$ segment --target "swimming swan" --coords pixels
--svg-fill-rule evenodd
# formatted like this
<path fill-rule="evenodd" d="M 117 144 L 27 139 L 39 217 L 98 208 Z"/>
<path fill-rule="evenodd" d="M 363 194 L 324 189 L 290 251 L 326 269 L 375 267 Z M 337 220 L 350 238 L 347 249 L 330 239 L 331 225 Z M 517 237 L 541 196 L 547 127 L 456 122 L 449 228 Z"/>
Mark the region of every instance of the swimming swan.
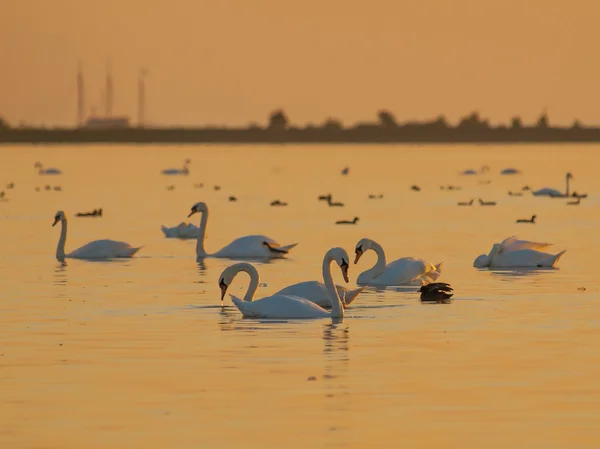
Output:
<path fill-rule="evenodd" d="M 190 159 L 186 159 L 184 163 L 184 165 L 182 169 L 171 168 L 162 170 L 161 173 L 164 175 L 188 175 L 189 171 L 188 167 L 190 163 Z"/>
<path fill-rule="evenodd" d="M 314 280 L 316 281 L 307 281 L 294 284 L 284 288 L 275 293 L 277 295 L 296 296 L 307 299 L 323 308 L 331 308 L 331 298 L 328 292 L 327 287 L 324 283 Z M 362 287 L 351 290 L 339 285 L 335 285 L 338 294 L 342 300 L 344 307 L 349 306 L 358 296 L 364 289 L 366 287 Z"/>
<path fill-rule="evenodd" d="M 367 251 L 371 249 L 375 251 L 378 258 L 376 264 L 370 269 L 360 274 L 357 279 L 357 284 L 390 285 L 423 285 L 433 282 L 440 276 L 443 263 L 435 265 L 422 259 L 417 259 L 410 257 L 401 258 L 387 264 L 385 254 L 383 248 L 376 242 L 367 238 L 363 238 L 357 243 L 355 251 L 355 264 L 359 261 L 360 257 Z"/>
<path fill-rule="evenodd" d="M 252 259 L 255 258 L 283 258 L 293 248 L 297 245 L 297 243 L 285 246 L 281 246 L 274 240 L 262 235 L 251 235 L 239 238 L 235 240 L 217 252 L 212 254 L 206 253 L 204 245 L 208 216 L 208 206 L 203 202 L 197 202 L 192 208 L 188 218 L 197 213 L 202 213 L 197 240 L 196 250 L 197 260 L 207 257 Z"/>
<path fill-rule="evenodd" d="M 93 241 L 75 250 L 68 254 L 65 254 L 65 248 L 67 229 L 67 220 L 64 211 L 58 211 L 55 216 L 52 226 L 55 226 L 60 220 L 61 224 L 61 232 L 56 252 L 56 257 L 58 261 L 63 262 L 65 258 L 86 259 L 95 259 L 130 258 L 142 248 L 140 247 L 133 248 L 130 244 L 123 242 L 111 240 L 99 240 Z"/>
<path fill-rule="evenodd" d="M 50 168 L 44 169 L 42 164 L 40 162 L 36 162 L 33 167 L 38 169 L 38 174 L 41 175 L 58 175 L 62 174 L 62 171 L 56 168 Z"/>
<path fill-rule="evenodd" d="M 261 318 L 297 319 L 328 317 L 333 318 L 343 318 L 344 314 L 343 306 L 332 279 L 331 270 L 331 262 L 335 261 L 340 266 L 345 282 L 348 282 L 349 256 L 343 248 L 332 248 L 325 255 L 322 268 L 323 276 L 327 290 L 331 298 L 332 311 L 328 311 L 307 299 L 296 296 L 276 294 L 256 300 L 253 299 L 259 283 L 259 276 L 255 267 L 248 263 L 237 263 L 225 269 L 219 278 L 219 286 L 221 290 L 221 302 L 224 297 L 235 276 L 241 271 L 247 272 L 250 276 L 250 283 L 249 288 L 243 300 L 231 295 L 232 300 L 244 317 Z"/>
<path fill-rule="evenodd" d="M 520 240 L 515 236 L 511 236 L 503 241 L 499 244 L 494 244 L 492 249 L 488 255 L 483 254 L 477 257 L 472 265 L 476 268 L 512 268 L 527 267 L 531 268 L 550 267 L 554 267 L 565 251 L 563 251 L 555 255 L 542 251 L 553 244 L 547 243 L 540 243 L 524 240 Z"/>
<path fill-rule="evenodd" d="M 190 223 L 181 222 L 179 225 L 169 228 L 163 225 L 161 227 L 162 232 L 164 233 L 165 237 L 169 238 L 190 239 L 194 239 L 198 237 L 199 232 L 199 228 L 194 225 Z"/>
<path fill-rule="evenodd" d="M 566 191 L 562 192 L 556 189 L 548 188 L 543 188 L 532 192 L 534 196 L 539 196 L 562 197 L 570 197 L 570 180 L 574 178 L 572 174 L 568 172 L 565 177 L 566 185 Z"/>

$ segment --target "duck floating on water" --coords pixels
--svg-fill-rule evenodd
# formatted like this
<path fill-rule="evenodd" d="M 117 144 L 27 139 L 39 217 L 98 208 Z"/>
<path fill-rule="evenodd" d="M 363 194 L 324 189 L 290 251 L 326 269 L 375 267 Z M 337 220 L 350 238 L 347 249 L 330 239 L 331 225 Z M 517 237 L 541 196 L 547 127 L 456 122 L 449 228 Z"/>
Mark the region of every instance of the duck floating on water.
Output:
<path fill-rule="evenodd" d="M 451 298 L 453 295 L 453 288 L 447 283 L 431 283 L 426 285 L 420 286 L 422 287 L 417 291 L 421 293 L 420 298 L 421 302 L 428 303 L 438 303 L 447 304 L 451 302 Z"/>

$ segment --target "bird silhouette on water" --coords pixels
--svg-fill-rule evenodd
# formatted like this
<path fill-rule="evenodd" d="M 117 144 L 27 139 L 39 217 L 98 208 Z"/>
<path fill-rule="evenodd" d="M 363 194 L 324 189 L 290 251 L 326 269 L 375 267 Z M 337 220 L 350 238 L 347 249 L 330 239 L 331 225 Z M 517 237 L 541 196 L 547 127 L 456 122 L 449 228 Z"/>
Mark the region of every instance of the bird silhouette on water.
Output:
<path fill-rule="evenodd" d="M 342 220 L 336 221 L 336 224 L 357 224 L 359 217 L 354 217 L 354 219 L 352 220 Z"/>
<path fill-rule="evenodd" d="M 420 298 L 421 302 L 428 303 L 442 303 L 446 304 L 451 302 L 451 298 L 453 295 L 453 288 L 449 284 L 445 283 L 432 283 L 423 286 L 417 291 L 421 293 Z"/>
<path fill-rule="evenodd" d="M 537 222 L 535 221 L 537 216 L 535 215 L 531 215 L 533 216 L 529 219 L 518 219 L 517 218 L 516 223 L 530 223 L 534 224 Z"/>

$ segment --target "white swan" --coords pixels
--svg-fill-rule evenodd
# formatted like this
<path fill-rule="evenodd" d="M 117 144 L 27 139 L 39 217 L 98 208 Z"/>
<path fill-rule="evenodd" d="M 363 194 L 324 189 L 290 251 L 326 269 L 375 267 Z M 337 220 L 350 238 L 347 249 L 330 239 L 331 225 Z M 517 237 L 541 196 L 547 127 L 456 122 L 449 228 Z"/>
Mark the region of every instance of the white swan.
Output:
<path fill-rule="evenodd" d="M 549 188 L 543 188 L 532 192 L 534 196 L 539 196 L 562 197 L 570 197 L 570 180 L 574 178 L 572 174 L 568 172 L 565 177 L 566 185 L 566 192 L 561 192 L 560 190 Z"/>
<path fill-rule="evenodd" d="M 505 254 L 512 251 L 523 250 L 534 250 L 539 252 L 548 248 L 553 245 L 550 243 L 541 243 L 525 240 L 520 240 L 515 234 L 503 240 L 500 244 L 502 246 L 504 255 Z M 491 260 L 490 256 L 491 252 L 488 255 L 484 254 L 480 255 L 474 260 L 473 265 L 476 268 L 485 268 L 490 266 Z"/>
<path fill-rule="evenodd" d="M 202 213 L 197 240 L 196 251 L 197 259 L 200 260 L 206 257 L 233 258 L 248 259 L 280 258 L 285 256 L 297 243 L 285 246 L 282 246 L 274 240 L 262 235 L 251 235 L 239 238 L 235 240 L 215 253 L 211 254 L 207 254 L 204 248 L 204 243 L 208 217 L 208 208 L 205 202 L 197 202 L 192 208 L 188 218 L 197 213 Z"/>
<path fill-rule="evenodd" d="M 529 249 L 540 250 L 540 251 L 546 249 L 553 245 L 550 243 L 541 243 L 525 240 L 520 240 L 515 234 L 503 240 L 501 243 L 506 249 L 505 250 Z"/>
<path fill-rule="evenodd" d="M 63 262 L 65 258 L 88 259 L 101 259 L 124 258 L 132 257 L 142 247 L 132 247 L 128 243 L 111 240 L 99 240 L 93 241 L 75 250 L 68 254 L 65 254 L 65 247 L 67 231 L 67 220 L 64 211 L 58 211 L 54 218 L 53 227 L 60 221 L 61 223 L 61 232 L 56 252 L 56 257 L 58 261 Z"/>
<path fill-rule="evenodd" d="M 165 237 L 169 238 L 190 239 L 194 239 L 198 237 L 199 233 L 199 228 L 194 225 L 190 223 L 181 222 L 179 225 L 169 228 L 168 228 L 163 225 L 161 227 L 162 232 L 164 233 Z"/>
<path fill-rule="evenodd" d="M 331 308 L 331 299 L 327 287 L 324 283 L 314 280 L 316 281 L 307 281 L 294 284 L 284 288 L 274 294 L 278 295 L 295 296 L 308 299 L 310 301 L 324 308 Z M 335 285 L 337 293 L 342 299 L 344 307 L 349 306 L 358 296 L 364 289 L 366 287 L 362 287 L 351 290 L 339 285 Z"/>
<path fill-rule="evenodd" d="M 376 264 L 370 269 L 360 274 L 357 279 L 357 284 L 388 285 L 424 285 L 435 281 L 440 276 L 443 263 L 435 265 L 422 259 L 417 259 L 410 257 L 401 258 L 387 264 L 385 254 L 383 248 L 376 242 L 367 238 L 363 238 L 357 243 L 355 251 L 355 264 L 359 261 L 360 257 L 367 251 L 371 249 L 375 251 L 378 258 Z"/>
<path fill-rule="evenodd" d="M 495 243 L 491 251 L 487 256 L 487 263 L 486 267 L 493 268 L 547 268 L 554 267 L 566 250 L 554 255 L 533 249 L 517 249 L 509 250 L 501 244 Z M 484 268 L 481 266 L 474 266 L 477 268 Z"/>
<path fill-rule="evenodd" d="M 190 163 L 190 159 L 186 159 L 184 163 L 184 165 L 182 169 L 171 168 L 162 170 L 161 173 L 164 175 L 188 175 L 189 171 L 188 167 Z"/>
<path fill-rule="evenodd" d="M 42 164 L 39 162 L 34 163 L 34 168 L 38 168 L 38 174 L 41 175 L 58 175 L 62 173 L 62 171 L 56 168 L 50 168 L 44 169 Z"/>
<path fill-rule="evenodd" d="M 246 271 L 251 277 L 249 288 L 243 300 L 231 295 L 232 300 L 244 317 L 263 318 L 297 319 L 330 317 L 335 318 L 344 318 L 344 309 L 332 279 L 331 270 L 331 262 L 335 260 L 341 269 L 345 282 L 348 282 L 348 276 L 349 258 L 347 252 L 341 248 L 332 248 L 325 255 L 322 268 L 323 276 L 327 290 L 331 298 L 331 311 L 326 310 L 307 299 L 295 296 L 277 294 L 257 300 L 253 300 L 259 281 L 259 276 L 255 267 L 248 263 L 237 263 L 225 269 L 219 278 L 219 286 L 221 290 L 221 302 L 224 297 L 229 286 L 239 271 Z"/>

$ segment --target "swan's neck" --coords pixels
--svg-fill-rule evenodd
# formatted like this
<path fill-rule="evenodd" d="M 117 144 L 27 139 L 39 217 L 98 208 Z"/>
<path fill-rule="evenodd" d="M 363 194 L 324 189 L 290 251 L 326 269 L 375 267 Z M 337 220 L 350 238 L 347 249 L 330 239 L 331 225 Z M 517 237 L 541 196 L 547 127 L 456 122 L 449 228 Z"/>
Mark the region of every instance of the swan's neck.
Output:
<path fill-rule="evenodd" d="M 61 221 L 61 232 L 56 252 L 56 257 L 60 262 L 64 261 L 65 257 L 65 247 L 67 231 L 67 222 L 66 218 Z"/>
<path fill-rule="evenodd" d="M 568 175 L 566 178 L 566 196 L 569 197 L 570 193 L 570 178 Z"/>
<path fill-rule="evenodd" d="M 208 208 L 201 213 L 201 218 L 196 248 L 197 259 L 205 258 L 207 254 L 204 247 L 204 243 L 207 224 L 208 216 Z"/>
<path fill-rule="evenodd" d="M 257 269 L 252 265 L 248 263 L 240 263 L 237 268 L 237 272 L 243 271 L 247 273 L 250 277 L 250 283 L 247 291 L 244 297 L 244 301 L 249 302 L 253 300 L 259 284 L 259 275 Z"/>
<path fill-rule="evenodd" d="M 326 257 L 323 261 L 322 271 L 324 282 L 330 298 L 332 307 L 331 312 L 331 318 L 343 318 L 344 314 L 344 309 L 332 278 L 331 272 L 331 268 L 332 258 Z"/>
<path fill-rule="evenodd" d="M 371 279 L 373 279 L 380 275 L 385 271 L 386 265 L 386 257 L 383 249 L 381 245 L 376 242 L 371 241 L 371 249 L 375 251 L 377 255 L 377 261 L 375 265 L 370 269 L 364 272 L 361 276 L 365 276 Z"/>

